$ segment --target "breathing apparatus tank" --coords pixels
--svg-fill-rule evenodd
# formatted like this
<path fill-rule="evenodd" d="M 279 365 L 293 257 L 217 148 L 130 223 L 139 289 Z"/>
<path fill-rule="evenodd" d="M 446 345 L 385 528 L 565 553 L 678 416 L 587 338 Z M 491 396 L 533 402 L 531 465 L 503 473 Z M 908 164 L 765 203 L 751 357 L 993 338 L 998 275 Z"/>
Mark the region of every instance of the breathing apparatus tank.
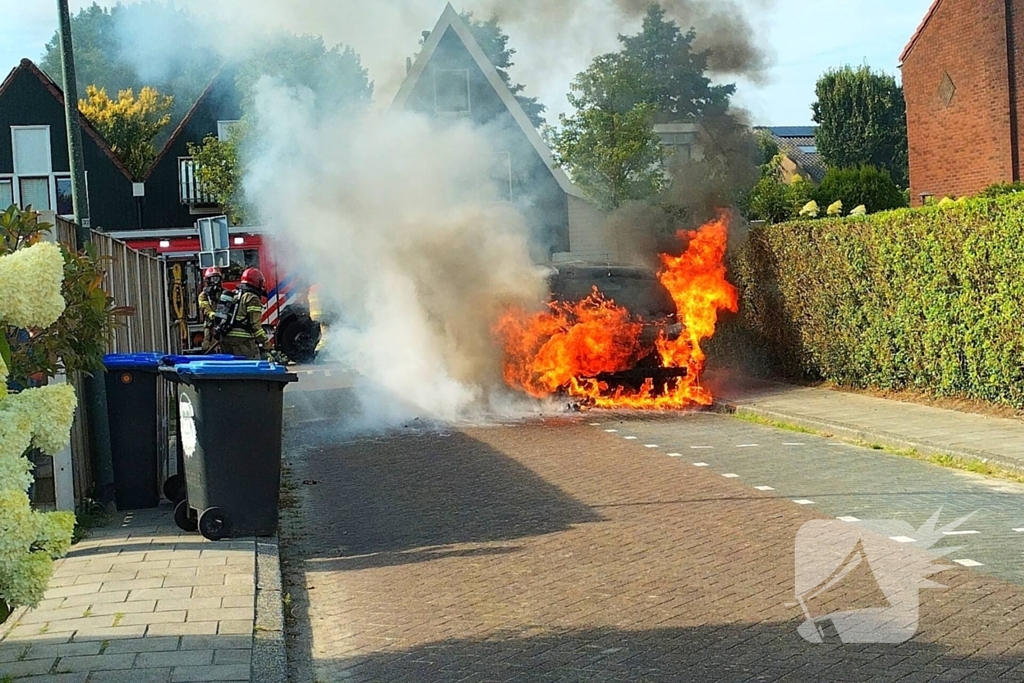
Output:
<path fill-rule="evenodd" d="M 229 332 L 236 322 L 240 306 L 239 305 L 241 298 L 237 290 L 229 290 L 225 289 L 222 292 L 216 306 L 212 330 L 215 338 L 219 339 L 225 336 Z"/>

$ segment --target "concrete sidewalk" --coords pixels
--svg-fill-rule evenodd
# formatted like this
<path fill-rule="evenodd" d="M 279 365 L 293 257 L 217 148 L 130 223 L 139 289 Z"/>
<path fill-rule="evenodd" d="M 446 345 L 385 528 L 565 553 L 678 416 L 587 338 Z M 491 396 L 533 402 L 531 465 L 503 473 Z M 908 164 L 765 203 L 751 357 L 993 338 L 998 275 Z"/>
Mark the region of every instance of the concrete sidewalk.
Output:
<path fill-rule="evenodd" d="M 43 602 L 36 609 L 14 614 L 0 633 L 0 673 L 14 681 L 84 683 L 119 681 L 171 683 L 181 681 L 249 681 L 251 676 L 256 595 L 257 544 L 254 538 L 212 543 L 197 534 L 185 534 L 175 526 L 168 506 L 157 509 L 118 514 L 108 526 L 94 530 L 58 563 Z"/>
<path fill-rule="evenodd" d="M 726 411 L 789 423 L 841 437 L 861 440 L 868 443 L 899 448 L 911 448 L 925 454 L 949 455 L 968 460 L 980 461 L 1024 473 L 1024 421 L 992 417 L 826 389 L 811 388 L 750 379 L 727 380 L 711 378 L 708 384 L 714 387 L 718 406 Z"/>

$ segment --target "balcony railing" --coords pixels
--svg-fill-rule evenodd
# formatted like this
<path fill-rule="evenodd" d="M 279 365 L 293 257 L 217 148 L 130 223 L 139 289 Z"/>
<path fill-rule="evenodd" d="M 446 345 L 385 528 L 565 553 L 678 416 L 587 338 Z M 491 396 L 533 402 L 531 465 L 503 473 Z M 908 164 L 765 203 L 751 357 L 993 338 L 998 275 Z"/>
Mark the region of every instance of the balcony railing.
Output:
<path fill-rule="evenodd" d="M 192 207 L 201 206 L 216 206 L 218 202 L 212 195 L 204 190 L 201 183 L 196 174 L 196 165 L 192 157 L 181 157 L 179 161 L 179 191 L 181 203 Z"/>

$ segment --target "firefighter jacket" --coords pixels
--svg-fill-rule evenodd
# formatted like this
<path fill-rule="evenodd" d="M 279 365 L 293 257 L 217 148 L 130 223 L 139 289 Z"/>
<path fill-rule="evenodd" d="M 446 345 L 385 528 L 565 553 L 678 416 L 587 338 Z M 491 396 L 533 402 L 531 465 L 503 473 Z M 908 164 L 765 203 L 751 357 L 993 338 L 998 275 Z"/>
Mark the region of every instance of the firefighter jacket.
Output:
<path fill-rule="evenodd" d="M 216 287 L 208 287 L 203 289 L 199 296 L 198 302 L 203 323 L 205 327 L 210 327 L 213 321 L 215 312 L 223 289 Z"/>
<path fill-rule="evenodd" d="M 268 337 L 262 326 L 262 319 L 263 307 L 260 296 L 248 289 L 241 289 L 240 291 L 236 321 L 226 336 L 232 338 L 252 339 L 262 346 L 268 344 Z"/>

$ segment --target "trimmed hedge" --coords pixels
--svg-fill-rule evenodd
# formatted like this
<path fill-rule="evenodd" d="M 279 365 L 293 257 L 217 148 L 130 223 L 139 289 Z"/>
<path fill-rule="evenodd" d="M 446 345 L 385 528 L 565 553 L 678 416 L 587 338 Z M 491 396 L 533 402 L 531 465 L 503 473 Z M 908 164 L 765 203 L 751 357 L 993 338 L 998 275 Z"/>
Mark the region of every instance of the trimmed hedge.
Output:
<path fill-rule="evenodd" d="M 906 207 L 907 203 L 903 191 L 894 183 L 888 171 L 870 166 L 865 166 L 858 168 L 844 169 L 830 168 L 813 193 L 813 197 L 823 209 L 837 201 L 842 201 L 846 213 L 857 206 L 864 205 L 869 213 Z"/>
<path fill-rule="evenodd" d="M 733 277 L 743 292 L 741 313 L 725 323 L 718 349 L 735 353 L 738 343 L 761 354 L 774 373 L 795 378 L 826 379 L 846 386 L 925 390 L 938 395 L 961 396 L 1024 407 L 1024 196 L 1013 195 L 992 199 L 975 199 L 947 206 L 897 210 L 863 217 L 792 222 L 755 228 L 732 258 Z"/>

